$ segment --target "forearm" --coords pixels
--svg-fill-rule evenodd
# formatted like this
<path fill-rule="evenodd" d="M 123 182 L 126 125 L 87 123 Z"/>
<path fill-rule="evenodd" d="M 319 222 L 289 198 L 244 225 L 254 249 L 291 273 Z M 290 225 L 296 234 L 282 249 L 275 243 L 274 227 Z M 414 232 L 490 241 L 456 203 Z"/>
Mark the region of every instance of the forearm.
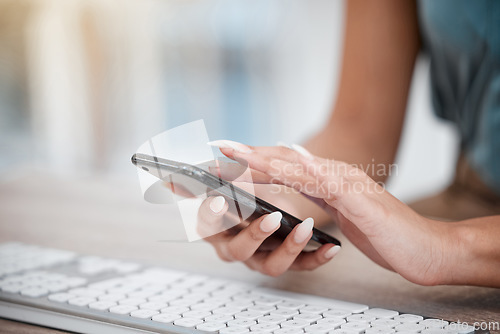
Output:
<path fill-rule="evenodd" d="M 470 285 L 496 287 L 500 287 L 500 216 L 492 216 L 486 217 L 476 218 L 450 224 L 451 237 L 447 249 L 447 265 L 444 270 L 444 275 L 442 279 L 442 284 Z"/>
<path fill-rule="evenodd" d="M 306 146 L 312 153 L 326 158 L 345 161 L 363 169 L 376 181 L 384 182 L 396 155 L 404 119 L 409 89 L 413 73 L 414 64 L 420 48 L 420 40 L 416 5 L 415 1 L 400 1 L 396 0 L 372 1 L 352 0 L 347 3 L 346 21 L 342 68 L 337 99 L 330 117 L 322 131 L 308 141 Z"/>

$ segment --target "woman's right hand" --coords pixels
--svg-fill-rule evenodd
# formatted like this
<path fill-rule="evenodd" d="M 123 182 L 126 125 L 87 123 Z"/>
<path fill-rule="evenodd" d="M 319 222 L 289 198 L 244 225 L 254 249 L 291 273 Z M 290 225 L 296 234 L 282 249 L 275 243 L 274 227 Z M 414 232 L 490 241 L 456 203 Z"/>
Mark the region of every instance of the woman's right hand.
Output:
<path fill-rule="evenodd" d="M 277 212 L 261 216 L 253 221 L 240 222 L 235 226 L 212 235 L 211 231 L 220 231 L 222 226 L 227 225 L 228 221 L 234 219 L 228 209 L 229 205 L 223 196 L 207 197 L 200 207 L 198 215 L 198 230 L 201 235 L 211 235 L 203 238 L 213 245 L 219 257 L 225 261 L 241 261 L 250 268 L 264 274 L 276 277 L 289 270 L 312 270 L 328 262 L 341 248 L 332 244 L 326 244 L 313 251 L 303 251 L 311 237 L 314 223 L 313 218 L 308 218 L 294 228 L 284 241 L 272 235 L 280 226 L 282 214 Z M 230 225 L 235 225 L 234 220 Z"/>

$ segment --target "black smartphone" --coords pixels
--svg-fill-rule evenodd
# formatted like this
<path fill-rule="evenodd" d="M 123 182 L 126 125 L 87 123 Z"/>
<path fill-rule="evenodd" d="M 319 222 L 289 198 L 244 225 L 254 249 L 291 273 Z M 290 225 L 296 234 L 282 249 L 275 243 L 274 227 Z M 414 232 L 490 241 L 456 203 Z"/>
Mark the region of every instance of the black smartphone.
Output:
<path fill-rule="evenodd" d="M 282 213 L 281 226 L 274 234 L 283 239 L 289 234 L 296 225 L 303 221 L 286 212 L 236 186 L 231 183 L 196 166 L 144 154 L 137 153 L 132 156 L 132 163 L 138 167 L 163 180 L 165 176 L 174 173 L 180 175 L 198 183 L 227 198 L 231 199 L 236 204 L 236 210 L 238 214 L 244 209 L 249 210 L 253 210 L 253 214 L 246 219 L 251 220 L 262 215 L 278 211 Z M 313 227 L 313 235 L 311 239 L 321 244 L 331 243 L 339 246 L 342 244 L 337 239 Z"/>

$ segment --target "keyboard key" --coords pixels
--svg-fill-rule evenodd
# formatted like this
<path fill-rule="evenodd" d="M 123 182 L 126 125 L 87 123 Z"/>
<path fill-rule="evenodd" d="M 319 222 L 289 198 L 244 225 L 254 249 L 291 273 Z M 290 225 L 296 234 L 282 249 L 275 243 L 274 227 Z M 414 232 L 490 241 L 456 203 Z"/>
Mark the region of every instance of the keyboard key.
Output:
<path fill-rule="evenodd" d="M 248 333 L 249 331 L 249 329 L 248 328 L 240 327 L 225 327 L 227 328 L 223 328 L 218 332 L 221 334 L 239 334 Z"/>
<path fill-rule="evenodd" d="M 258 323 L 264 323 L 279 324 L 283 322 L 287 321 L 287 318 L 281 316 L 269 315 L 264 315 L 266 316 L 259 317 L 257 320 Z"/>
<path fill-rule="evenodd" d="M 294 320 L 302 320 L 307 321 L 310 323 L 312 323 L 320 319 L 322 319 L 322 316 L 318 314 L 308 313 L 303 313 L 293 317 Z"/>
<path fill-rule="evenodd" d="M 371 322 L 371 325 L 374 326 L 380 326 L 384 327 L 393 328 L 400 324 L 401 323 L 397 321 L 392 319 L 378 319 L 376 320 Z"/>
<path fill-rule="evenodd" d="M 422 334 L 454 334 L 457 332 L 453 331 L 449 331 L 443 328 L 432 328 L 430 329 L 425 329 L 420 332 Z"/>
<path fill-rule="evenodd" d="M 25 288 L 25 285 L 21 283 L 12 283 L 2 287 L 1 290 L 4 292 L 14 293 L 18 293 L 23 289 Z"/>
<path fill-rule="evenodd" d="M 262 313 L 253 311 L 244 311 L 242 312 L 236 313 L 234 314 L 235 318 L 245 319 L 254 320 L 262 316 Z M 215 311 L 214 312 L 215 314 Z"/>
<path fill-rule="evenodd" d="M 57 282 L 48 282 L 50 283 L 43 284 L 43 287 L 47 289 L 50 293 L 53 293 L 65 290 L 66 290 L 70 287 L 68 285 L 63 283 Z"/>
<path fill-rule="evenodd" d="M 184 317 L 174 321 L 174 325 L 180 326 L 183 327 L 195 327 L 200 324 L 203 323 L 203 320 L 195 318 L 185 317 Z"/>
<path fill-rule="evenodd" d="M 347 322 L 346 321 L 344 318 L 338 317 L 327 317 L 329 318 L 324 318 L 317 321 L 318 324 L 328 324 L 334 327 L 335 328 L 339 327 L 343 324 Z"/>
<path fill-rule="evenodd" d="M 210 303 L 202 303 L 204 302 L 196 304 L 190 306 L 191 310 L 206 311 L 210 311 L 210 312 L 219 307 L 219 305 Z"/>
<path fill-rule="evenodd" d="M 255 300 L 255 304 L 258 305 L 274 306 L 283 301 L 281 298 L 272 297 L 268 297 L 264 296 Z"/>
<path fill-rule="evenodd" d="M 366 315 L 372 316 L 378 318 L 393 318 L 398 315 L 399 315 L 399 313 L 395 311 L 378 308 L 374 308 L 367 310 L 363 313 Z"/>
<path fill-rule="evenodd" d="M 425 325 L 420 324 L 416 323 L 404 323 L 395 327 L 395 330 L 398 332 L 402 331 L 413 332 L 418 332 L 423 330 L 424 328 L 425 330 Z"/>
<path fill-rule="evenodd" d="M 123 282 L 123 279 L 119 278 L 111 278 L 113 279 L 109 279 L 90 284 L 87 286 L 92 289 L 105 290 L 115 287 Z"/>
<path fill-rule="evenodd" d="M 228 321 L 227 324 L 228 327 L 243 327 L 248 328 L 258 323 L 254 320 L 246 319 L 236 319 L 234 320 Z"/>
<path fill-rule="evenodd" d="M 365 334 L 383 334 L 387 333 L 388 334 L 395 333 L 395 331 L 393 328 L 383 327 L 374 327 L 366 329 Z"/>
<path fill-rule="evenodd" d="M 240 312 L 240 311 L 241 310 L 228 307 L 222 307 L 213 310 L 213 314 L 234 315 Z M 259 312 L 259 316 L 261 315 Z"/>
<path fill-rule="evenodd" d="M 91 303 L 95 302 L 96 300 L 95 298 L 87 297 L 74 297 L 76 298 L 69 299 L 68 302 L 70 305 L 81 306 L 86 306 Z"/>
<path fill-rule="evenodd" d="M 236 308 L 241 309 L 239 310 L 244 310 L 250 307 L 254 307 L 254 303 L 250 301 L 240 300 L 239 300 L 237 301 L 230 302 L 225 305 L 225 307 Z"/>
<path fill-rule="evenodd" d="M 189 311 L 189 308 L 184 306 L 171 306 L 161 309 L 161 313 L 166 313 L 181 314 L 185 312 Z"/>
<path fill-rule="evenodd" d="M 118 302 L 118 301 L 126 298 L 126 296 L 122 294 L 105 294 L 98 296 L 98 298 L 101 301 L 107 301 L 114 302 Z"/>
<path fill-rule="evenodd" d="M 304 333 L 304 331 L 300 328 L 284 328 L 277 330 L 272 333 L 276 334 L 295 334 Z"/>
<path fill-rule="evenodd" d="M 108 310 L 112 313 L 118 314 L 122 315 L 129 314 L 133 311 L 134 311 L 138 309 L 136 306 L 128 305 L 119 305 L 112 307 Z"/>
<path fill-rule="evenodd" d="M 179 299 L 173 300 L 169 302 L 169 305 L 174 306 L 185 306 L 189 307 L 189 306 L 198 302 L 197 300 L 192 300 L 184 298 Z"/>
<path fill-rule="evenodd" d="M 167 305 L 169 304 L 157 302 L 147 302 L 145 303 L 139 304 L 139 308 L 141 309 L 145 309 L 149 310 L 158 311 L 169 306 Z"/>
<path fill-rule="evenodd" d="M 223 322 L 205 322 L 196 326 L 196 329 L 209 332 L 216 332 L 226 327 L 226 324 Z"/>
<path fill-rule="evenodd" d="M 285 309 L 298 310 L 298 309 L 306 306 L 304 303 L 296 301 L 288 301 L 286 300 L 282 302 L 277 304 L 277 308 L 280 309 Z"/>
<path fill-rule="evenodd" d="M 251 332 L 263 333 L 267 333 L 281 329 L 279 328 L 281 327 L 277 324 L 271 323 L 260 323 L 250 327 Z"/>
<path fill-rule="evenodd" d="M 345 318 L 351 315 L 352 314 L 350 311 L 338 309 L 332 309 L 322 313 L 324 317 L 338 317 Z"/>
<path fill-rule="evenodd" d="M 367 323 L 359 322 L 348 322 L 346 323 L 341 325 L 340 329 L 345 330 L 354 331 L 352 332 L 362 333 L 371 326 Z"/>
<path fill-rule="evenodd" d="M 55 302 L 65 303 L 66 302 L 70 299 L 77 297 L 73 295 L 68 293 L 57 293 L 48 296 L 48 299 Z"/>
<path fill-rule="evenodd" d="M 117 305 L 115 302 L 105 301 L 98 301 L 96 302 L 90 303 L 88 306 L 89 308 L 102 311 L 106 310 Z"/>
<path fill-rule="evenodd" d="M 153 316 L 152 319 L 154 321 L 164 323 L 172 323 L 176 320 L 182 317 L 181 316 L 180 314 L 168 313 L 160 313 L 160 314 Z"/>
<path fill-rule="evenodd" d="M 199 302 L 205 299 L 210 297 L 210 295 L 203 293 L 190 293 L 183 295 L 184 300 L 185 299 L 192 300 L 196 302 Z"/>
<path fill-rule="evenodd" d="M 323 323 L 325 324 L 315 324 L 308 326 L 304 328 L 305 333 L 320 333 L 322 334 L 327 333 L 330 331 L 334 330 L 336 327 L 331 325 L 332 324 Z"/>
<path fill-rule="evenodd" d="M 87 283 L 87 279 L 79 277 L 70 277 L 66 279 L 65 282 L 68 286 L 73 288 L 84 285 Z"/>
<path fill-rule="evenodd" d="M 283 328 L 294 328 L 296 329 L 308 327 L 307 326 L 311 324 L 307 321 L 301 320 L 289 320 L 287 321 L 282 323 L 281 326 Z"/>
<path fill-rule="evenodd" d="M 208 322 L 217 322 L 226 323 L 229 321 L 233 320 L 235 318 L 232 316 L 228 315 L 214 314 L 216 315 L 212 315 L 205 318 L 204 320 Z"/>
<path fill-rule="evenodd" d="M 276 310 L 276 307 L 272 306 L 264 305 L 256 305 L 254 306 L 248 307 L 248 311 L 258 312 L 262 314 L 268 314 L 271 312 Z"/>
<path fill-rule="evenodd" d="M 212 313 L 208 311 L 196 311 L 191 310 L 193 311 L 188 311 L 184 313 L 182 313 L 183 317 L 188 317 L 192 318 L 203 319 L 211 315 L 212 315 Z"/>
<path fill-rule="evenodd" d="M 449 323 L 450 322 L 438 319 L 427 319 L 423 320 L 418 323 L 425 326 L 425 328 L 442 328 L 446 327 Z"/>
<path fill-rule="evenodd" d="M 226 304 L 232 301 L 229 299 L 217 297 L 212 297 L 204 300 L 205 303 L 215 304 L 216 305 L 221 306 Z"/>
<path fill-rule="evenodd" d="M 400 314 L 402 315 L 395 316 L 394 319 L 395 320 L 401 323 L 417 323 L 423 320 L 424 318 L 421 316 L 410 314 Z"/>
<path fill-rule="evenodd" d="M 446 330 L 454 332 L 460 334 L 465 334 L 474 333 L 475 329 L 473 326 L 465 325 L 463 324 L 451 323 L 445 327 Z"/>
<path fill-rule="evenodd" d="M 222 298 L 228 299 L 234 296 L 239 292 L 230 290 L 223 289 L 219 289 L 221 290 L 216 290 L 211 293 L 211 294 L 213 297 Z M 245 300 L 254 301 L 251 299 L 247 299 Z M 242 300 L 242 298 L 238 298 L 240 299 L 235 299 L 238 300 Z"/>
<path fill-rule="evenodd" d="M 273 311 L 270 312 L 271 315 L 281 316 L 286 318 L 289 319 L 293 317 L 294 316 L 299 314 L 298 310 L 292 309 L 284 309 L 278 308 L 277 310 Z"/>
<path fill-rule="evenodd" d="M 88 297 L 92 297 L 94 298 L 104 294 L 105 293 L 101 290 L 86 288 L 75 288 L 68 291 L 68 292 L 77 296 Z"/>
<path fill-rule="evenodd" d="M 117 301 L 120 305 L 124 305 L 137 306 L 141 304 L 145 304 L 146 302 L 146 300 L 141 298 L 126 298 L 121 300 Z"/>
<path fill-rule="evenodd" d="M 146 299 L 153 296 L 158 295 L 158 292 L 149 290 L 139 289 L 141 290 L 134 291 L 127 294 L 128 297 L 135 298 L 141 298 Z"/>
<path fill-rule="evenodd" d="M 300 308 L 300 313 L 307 313 L 320 314 L 325 312 L 328 311 L 328 308 L 323 306 L 315 305 L 307 305 L 307 306 Z"/>
<path fill-rule="evenodd" d="M 376 320 L 376 317 L 364 314 L 353 314 L 355 315 L 348 316 L 347 319 L 348 322 L 361 322 L 368 323 L 372 321 Z"/>
<path fill-rule="evenodd" d="M 182 292 L 165 292 L 158 295 L 151 296 L 147 298 L 149 300 L 147 301 L 156 302 L 164 302 L 166 303 L 175 300 L 181 296 L 182 296 Z"/>
<path fill-rule="evenodd" d="M 45 289 L 46 288 L 34 287 L 29 287 L 21 290 L 21 295 L 34 298 L 43 296 L 49 293 L 49 290 Z"/>

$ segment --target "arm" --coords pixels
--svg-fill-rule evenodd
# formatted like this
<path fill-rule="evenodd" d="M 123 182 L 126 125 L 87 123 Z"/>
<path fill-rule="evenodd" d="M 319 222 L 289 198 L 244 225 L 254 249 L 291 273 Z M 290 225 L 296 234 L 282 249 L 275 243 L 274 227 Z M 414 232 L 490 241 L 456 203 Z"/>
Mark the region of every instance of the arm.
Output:
<path fill-rule="evenodd" d="M 347 6 L 345 36 L 342 69 L 337 101 L 331 116 L 323 130 L 309 140 L 305 146 L 314 154 L 322 157 L 335 159 L 364 166 L 374 163 L 388 166 L 393 163 L 399 142 L 414 65 L 420 46 L 416 8 L 415 1 L 382 0 L 378 1 L 351 0 L 346 2 Z M 384 181 L 385 177 L 368 174 L 377 181 Z"/>
<path fill-rule="evenodd" d="M 421 285 L 439 285 L 444 284 L 500 287 L 500 247 L 498 240 L 500 233 L 500 216 L 483 217 L 457 222 L 444 222 L 423 217 L 393 196 L 362 171 L 346 163 L 313 156 L 306 152 L 300 152 L 280 147 L 253 147 L 245 151 L 222 149 L 224 154 L 238 161 L 245 160 L 257 177 L 253 181 L 284 184 L 324 203 L 325 210 L 329 211 L 340 228 L 353 244 L 375 262 L 388 269 L 395 271 L 408 280 Z"/>
<path fill-rule="evenodd" d="M 346 2 L 347 6 L 342 68 L 337 101 L 328 122 L 322 130 L 304 145 L 314 155 L 355 164 L 365 170 L 368 166 L 383 164 L 387 172 L 394 161 L 397 150 L 405 114 L 408 94 L 416 58 L 420 48 L 420 42 L 415 1 L 386 0 L 376 1 L 351 0 Z M 300 218 L 313 217 L 317 226 L 326 225 L 331 219 L 328 214 L 303 197 L 295 193 L 282 193 L 278 196 L 269 196 L 264 188 L 258 190 L 258 195 Z M 378 182 L 384 182 L 387 175 L 372 174 L 373 169 L 367 169 L 368 175 Z"/>
<path fill-rule="evenodd" d="M 448 267 L 443 272 L 448 273 L 440 279 L 440 284 L 449 284 L 472 285 L 496 287 L 500 287 L 500 246 L 498 242 L 500 234 L 500 216 L 492 216 L 465 220 L 457 223 L 447 223 L 450 234 L 449 242 L 458 246 L 453 247 L 447 247 Z"/>

